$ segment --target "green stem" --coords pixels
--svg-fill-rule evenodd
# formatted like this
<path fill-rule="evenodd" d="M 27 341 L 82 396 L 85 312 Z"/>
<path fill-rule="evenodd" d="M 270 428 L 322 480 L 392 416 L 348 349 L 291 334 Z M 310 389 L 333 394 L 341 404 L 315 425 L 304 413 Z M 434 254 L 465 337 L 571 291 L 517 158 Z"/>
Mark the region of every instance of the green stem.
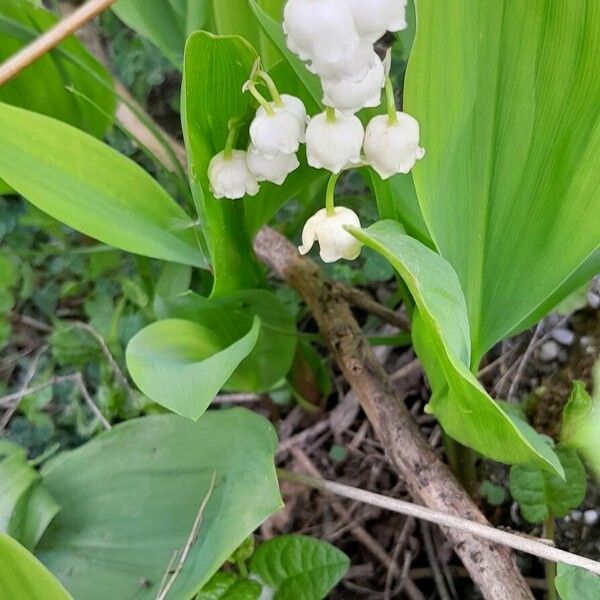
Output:
<path fill-rule="evenodd" d="M 230 128 L 225 147 L 223 153 L 225 159 L 230 160 L 232 157 L 233 151 L 237 137 L 238 129 L 237 125 Z"/>
<path fill-rule="evenodd" d="M 274 116 L 275 112 L 273 108 L 269 102 L 264 98 L 256 88 L 255 82 L 251 81 L 245 86 L 245 90 L 248 90 L 262 107 L 263 107 L 268 116 Z"/>
<path fill-rule="evenodd" d="M 262 70 L 257 70 L 256 76 L 262 79 L 266 84 L 268 88 L 274 103 L 278 107 L 283 107 L 283 102 L 280 95 L 278 90 L 273 80 L 266 72 Z"/>
<path fill-rule="evenodd" d="M 244 578 L 248 576 L 248 570 L 246 564 L 244 560 L 239 559 L 236 561 L 236 565 L 241 576 L 242 577 Z"/>
<path fill-rule="evenodd" d="M 387 77 L 386 80 L 385 85 L 386 101 L 388 118 L 388 122 L 390 126 L 396 125 L 398 122 L 398 120 L 395 102 L 395 95 L 393 85 L 390 77 Z"/>
<path fill-rule="evenodd" d="M 337 119 L 336 118 L 336 111 L 334 107 L 327 106 L 326 109 L 326 119 L 327 123 L 335 123 Z"/>
<path fill-rule="evenodd" d="M 558 600 L 557 589 L 556 591 L 555 580 L 557 571 L 556 562 L 546 561 L 545 564 L 545 568 L 547 588 L 547 600 Z M 543 525 L 543 537 L 550 540 L 554 540 L 555 521 L 554 516 L 551 512 Z"/>
<path fill-rule="evenodd" d="M 334 200 L 335 196 L 335 187 L 338 180 L 340 176 L 341 172 L 332 174 L 330 178 L 327 186 L 326 197 L 326 208 L 327 216 L 335 216 L 335 204 Z"/>
<path fill-rule="evenodd" d="M 477 475 L 475 467 L 475 455 L 471 449 L 463 445 L 444 433 L 443 440 L 450 468 L 459 481 L 472 498 L 475 496 L 478 490 L 478 485 Z"/>

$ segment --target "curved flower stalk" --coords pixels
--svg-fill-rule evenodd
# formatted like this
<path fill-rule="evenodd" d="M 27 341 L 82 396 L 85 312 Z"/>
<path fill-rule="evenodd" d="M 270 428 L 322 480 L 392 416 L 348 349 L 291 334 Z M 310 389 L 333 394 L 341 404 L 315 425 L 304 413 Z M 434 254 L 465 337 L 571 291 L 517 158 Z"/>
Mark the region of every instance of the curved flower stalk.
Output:
<path fill-rule="evenodd" d="M 334 191 L 339 175 L 332 175 L 327 188 L 326 207 L 320 210 L 309 218 L 303 229 L 302 236 L 302 244 L 299 248 L 299 252 L 304 255 L 310 251 L 316 241 L 319 245 L 321 259 L 326 263 L 336 262 L 341 259 L 354 260 L 360 255 L 362 246 L 361 242 L 347 231 L 345 227 L 361 228 L 360 220 L 356 213 L 348 208 L 334 206 Z"/>

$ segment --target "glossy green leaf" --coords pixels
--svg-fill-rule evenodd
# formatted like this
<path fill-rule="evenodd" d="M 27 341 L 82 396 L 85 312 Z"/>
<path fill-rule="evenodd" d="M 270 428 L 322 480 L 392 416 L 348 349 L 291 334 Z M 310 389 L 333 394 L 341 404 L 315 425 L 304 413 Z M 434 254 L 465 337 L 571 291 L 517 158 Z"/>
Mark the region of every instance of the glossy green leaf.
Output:
<path fill-rule="evenodd" d="M 47 115 L 66 122 L 97 136 L 101 137 L 112 122 L 116 104 L 112 78 L 106 69 L 94 58 L 75 37 L 69 37 L 55 49 L 40 58 L 17 77 L 0 87 L 0 101 Z M 12 55 L 56 23 L 58 19 L 45 9 L 37 8 L 25 0 L 3 0 L 0 4 L 0 62 Z"/>
<path fill-rule="evenodd" d="M 4 458 L 0 463 L 0 531 L 10 532 L 10 527 L 15 508 L 18 503 L 20 498 L 33 486 L 38 477 L 37 472 L 28 465 L 26 459 L 24 450 L 20 448 L 20 451 L 12 453 Z"/>
<path fill-rule="evenodd" d="M 272 539 L 260 545 L 252 558 L 250 565 L 250 572 L 271 590 L 273 600 L 322 600 L 344 575 L 349 566 L 349 559 L 345 554 L 330 544 L 310 537 L 298 535 L 284 535 Z"/>
<path fill-rule="evenodd" d="M 6 600 L 73 600 L 68 593 L 57 580 L 38 560 L 16 541 L 0 531 L 0 562 L 3 566 L 0 570 L 0 597 Z"/>
<path fill-rule="evenodd" d="M 249 198 L 243 201 L 222 199 L 216 200 L 210 192 L 208 178 L 208 166 L 212 157 L 224 149 L 228 133 L 228 125 L 231 119 L 245 117 L 250 108 L 248 95 L 242 93 L 242 87 L 249 75 L 256 58 L 256 53 L 246 41 L 237 36 L 217 36 L 204 32 L 195 32 L 188 40 L 185 53 L 182 98 L 182 121 L 188 154 L 192 190 L 210 252 L 215 281 L 213 294 L 217 295 L 240 289 L 257 287 L 261 277 L 259 268 L 253 253 L 250 237 L 244 221 L 244 210 L 251 210 L 251 203 L 260 202 L 259 197 Z"/>
<path fill-rule="evenodd" d="M 128 251 L 156 258 L 198 266 L 205 265 L 190 218 L 154 179 L 135 163 L 94 138 L 70 126 L 50 118 L 0 103 L 0 177 L 36 206 L 53 217 L 82 232 L 103 242 Z"/>
<path fill-rule="evenodd" d="M 562 446 L 578 448 L 579 434 L 583 426 L 584 428 L 589 421 L 593 410 L 593 400 L 586 390 L 584 381 L 573 381 L 571 394 L 563 410 L 560 437 Z"/>
<path fill-rule="evenodd" d="M 247 579 L 243 579 L 230 572 L 220 572 L 215 574 L 194 600 L 257 600 L 261 597 L 262 587 L 258 582 Z"/>
<path fill-rule="evenodd" d="M 36 554 L 76 598 L 88 600 L 127 598 L 154 600 L 163 577 L 175 550 L 183 548 L 203 501 L 207 500 L 196 538 L 167 598 L 172 599 L 192 598 L 250 533 L 265 519 L 282 505 L 273 461 L 277 443 L 273 428 L 264 418 L 244 409 L 208 412 L 198 423 L 173 415 L 153 416 L 124 422 L 74 451 L 60 456 L 43 469 L 44 484 L 64 507 L 42 538 Z M 213 490 L 209 493 L 213 477 L 215 482 Z"/>
<path fill-rule="evenodd" d="M 206 298 L 190 293 L 163 301 L 158 316 L 175 319 L 185 319 L 218 332 L 217 336 L 224 347 L 234 342 L 247 333 L 256 317 L 260 319 L 260 332 L 255 346 L 247 357 L 242 361 L 224 387 L 232 391 L 264 392 L 269 390 L 286 376 L 292 364 L 296 346 L 296 331 L 294 318 L 274 294 L 266 290 L 243 290 L 224 296 Z"/>
<path fill-rule="evenodd" d="M 562 563 L 558 563 L 557 568 L 557 575 L 555 579 L 556 588 L 560 596 L 561 600 L 597 600 L 600 596 L 600 577 L 593 573 L 584 569 Z"/>
<path fill-rule="evenodd" d="M 565 480 L 555 474 L 540 470 L 532 466 L 522 465 L 515 465 L 511 467 L 509 479 L 510 490 L 514 499 L 518 504 L 525 519 L 532 523 L 541 523 L 551 516 L 564 517 L 572 509 L 576 508 L 584 499 L 587 485 L 585 470 L 575 450 L 568 448 L 559 448 L 555 450 L 564 470 Z"/>
<path fill-rule="evenodd" d="M 183 58 L 186 39 L 192 32 L 205 28 L 211 17 L 211 0 L 120 0 L 111 8 L 123 22 L 157 46 L 179 71 L 183 68 Z"/>
<path fill-rule="evenodd" d="M 543 468 L 562 472 L 558 459 L 538 434 L 523 421 L 511 418 L 487 393 L 469 369 L 471 350 L 466 303 L 456 274 L 448 262 L 417 240 L 405 234 L 401 225 L 393 221 L 381 221 L 365 230 L 352 232 L 358 239 L 387 258 L 402 278 L 413 296 L 418 310 L 415 312 L 412 331 L 415 348 L 426 369 L 433 392 L 427 408 L 436 415 L 446 432 L 460 442 L 497 461 L 508 463 L 533 463 Z"/>
<path fill-rule="evenodd" d="M 242 337 L 232 340 L 225 323 L 209 322 L 204 323 L 173 319 L 159 321 L 150 325 L 137 334 L 130 342 L 127 348 L 127 366 L 132 377 L 143 393 L 156 402 L 183 416 L 196 420 L 203 414 L 216 395 L 231 377 L 243 359 L 248 356 L 256 344 L 260 328 L 260 320 L 256 318 L 252 326 Z"/>
<path fill-rule="evenodd" d="M 594 2 L 551 1 L 467 0 L 420 0 L 417 5 L 418 27 L 405 83 L 405 109 L 419 120 L 426 157 L 413 170 L 414 181 L 423 216 L 439 252 L 455 268 L 466 297 L 473 347 L 473 365 L 477 365 L 483 353 L 499 340 L 535 322 L 600 268 L 600 98 L 597 74 L 600 70 L 600 3 Z"/>

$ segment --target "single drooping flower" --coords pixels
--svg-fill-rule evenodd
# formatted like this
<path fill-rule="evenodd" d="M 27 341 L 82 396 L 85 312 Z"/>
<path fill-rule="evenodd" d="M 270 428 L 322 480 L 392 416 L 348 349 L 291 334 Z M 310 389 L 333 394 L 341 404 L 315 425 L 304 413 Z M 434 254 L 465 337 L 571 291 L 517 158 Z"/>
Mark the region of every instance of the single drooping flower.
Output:
<path fill-rule="evenodd" d="M 257 179 L 259 182 L 266 181 L 274 183 L 278 185 L 282 185 L 289 174 L 299 167 L 300 164 L 296 154 L 286 154 L 280 153 L 270 158 L 265 155 L 251 145 L 247 154 L 247 164 L 250 171 Z"/>
<path fill-rule="evenodd" d="M 324 168 L 334 173 L 338 173 L 347 166 L 355 165 L 361 163 L 361 150 L 364 139 L 364 129 L 360 120 L 355 115 L 345 115 L 331 109 L 319 114 L 311 119 L 306 131 L 306 138 L 307 160 L 310 166 L 317 168 Z"/>
<path fill-rule="evenodd" d="M 284 11 L 283 29 L 287 37 L 287 44 L 290 50 L 299 56 L 303 61 L 312 60 L 334 62 L 339 60 L 359 46 L 361 40 L 355 26 L 352 10 L 345 0 L 289 0 L 286 5 Z"/>
<path fill-rule="evenodd" d="M 327 264 L 341 259 L 354 260 L 360 255 L 362 245 L 356 238 L 346 231 L 345 226 L 360 228 L 361 226 L 359 218 L 354 211 L 344 207 L 335 207 L 331 215 L 326 208 L 321 209 L 307 221 L 302 233 L 302 244 L 298 249 L 303 256 L 308 253 L 316 241 L 319 245 L 321 259 Z"/>
<path fill-rule="evenodd" d="M 353 82 L 360 82 L 366 77 L 374 60 L 378 58 L 371 43 L 361 43 L 356 49 L 336 61 L 327 61 L 318 59 L 314 59 L 307 67 L 309 71 L 317 75 L 322 79 L 332 82 L 338 82 L 342 80 L 347 80 Z"/>
<path fill-rule="evenodd" d="M 214 156 L 209 163 L 208 174 L 211 191 L 216 198 L 241 199 L 246 195 L 253 196 L 257 194 L 259 190 L 259 186 L 256 177 L 250 171 L 247 165 L 246 156 L 246 152 L 239 150 L 232 150 L 229 152 L 221 152 Z"/>
<path fill-rule="evenodd" d="M 360 81 L 354 82 L 348 79 L 337 81 L 322 80 L 322 85 L 324 94 L 323 101 L 324 105 L 332 106 L 345 113 L 353 114 L 364 108 L 378 106 L 381 102 L 382 89 L 385 83 L 385 74 L 384 65 L 377 55 L 373 53 L 372 61 L 365 77 Z"/>
<path fill-rule="evenodd" d="M 373 118 L 369 123 L 366 129 L 364 145 L 364 151 L 367 162 L 382 178 L 386 179 L 398 173 L 407 173 L 412 169 L 416 162 L 424 157 L 425 151 L 419 144 L 420 131 L 417 120 L 404 112 L 395 112 L 396 118 L 392 119 L 387 115 L 381 115 Z"/>
<path fill-rule="evenodd" d="M 301 131 L 300 142 L 304 143 L 305 139 L 305 131 L 308 120 L 307 110 L 301 99 L 288 94 L 282 94 L 279 98 L 284 109 L 296 116 L 300 123 L 301 127 Z"/>
<path fill-rule="evenodd" d="M 406 20 L 406 8 L 407 0 L 345 0 L 346 4 L 351 8 L 356 29 L 363 40 L 373 43 L 383 36 L 388 31 L 395 32 L 405 29 L 407 25 Z"/>
<path fill-rule="evenodd" d="M 283 107 L 276 106 L 272 101 L 268 109 L 263 106 L 259 107 L 250 126 L 250 136 L 253 146 L 267 157 L 274 158 L 278 153 L 289 154 L 297 152 L 301 142 L 304 138 L 305 126 L 296 115 Z"/>

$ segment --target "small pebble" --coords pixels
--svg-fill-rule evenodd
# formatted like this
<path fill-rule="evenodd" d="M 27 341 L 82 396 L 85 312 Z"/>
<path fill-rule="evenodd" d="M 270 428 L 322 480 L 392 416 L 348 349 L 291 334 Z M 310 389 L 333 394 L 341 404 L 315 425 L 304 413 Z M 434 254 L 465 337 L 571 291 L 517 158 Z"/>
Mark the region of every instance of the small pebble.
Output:
<path fill-rule="evenodd" d="M 586 525 L 592 526 L 596 524 L 599 520 L 600 516 L 596 510 L 593 510 L 589 509 L 591 510 L 586 510 L 583 514 L 583 519 Z"/>
<path fill-rule="evenodd" d="M 594 291 L 590 291 L 588 294 L 588 303 L 591 308 L 596 309 L 600 308 L 600 294 Z"/>
<path fill-rule="evenodd" d="M 574 343 L 575 339 L 575 334 L 570 330 L 566 328 L 555 328 L 552 332 L 552 337 L 555 341 L 564 346 L 570 346 Z"/>
<path fill-rule="evenodd" d="M 539 355 L 539 359 L 544 362 L 551 362 L 557 359 L 559 352 L 559 347 L 557 343 L 553 341 L 548 341 L 540 347 Z"/>

